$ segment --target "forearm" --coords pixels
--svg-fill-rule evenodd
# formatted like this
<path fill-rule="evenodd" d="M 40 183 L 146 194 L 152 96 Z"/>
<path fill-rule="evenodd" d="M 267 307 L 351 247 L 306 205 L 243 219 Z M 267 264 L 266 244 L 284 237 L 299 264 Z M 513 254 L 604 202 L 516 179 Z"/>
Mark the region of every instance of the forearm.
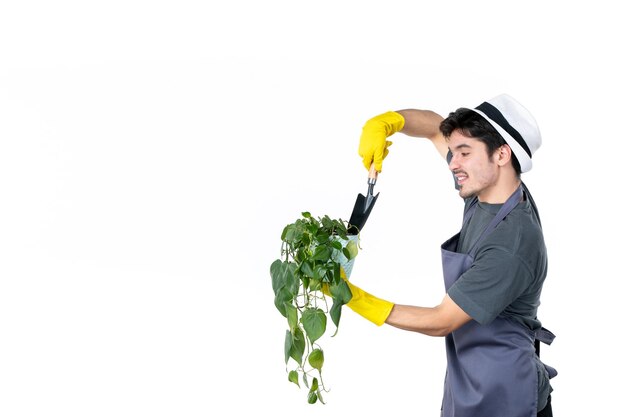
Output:
<path fill-rule="evenodd" d="M 447 294 L 438 306 L 431 308 L 396 304 L 377 297 L 363 290 L 359 287 L 346 280 L 352 296 L 347 306 L 360 315 L 377 325 L 387 324 L 398 328 L 417 332 L 432 336 L 444 336 L 460 327 L 471 320 L 470 316 L 465 313 Z"/>
<path fill-rule="evenodd" d="M 385 322 L 387 324 L 405 330 L 417 332 L 431 336 L 446 336 L 472 319 L 446 295 L 441 304 L 435 307 L 423 307 L 395 304 Z"/>
<path fill-rule="evenodd" d="M 404 125 L 400 132 L 409 136 L 425 138 L 429 139 L 443 158 L 446 157 L 448 150 L 447 142 L 439 129 L 439 126 L 444 117 L 430 110 L 407 109 L 397 111 L 404 119 Z"/>

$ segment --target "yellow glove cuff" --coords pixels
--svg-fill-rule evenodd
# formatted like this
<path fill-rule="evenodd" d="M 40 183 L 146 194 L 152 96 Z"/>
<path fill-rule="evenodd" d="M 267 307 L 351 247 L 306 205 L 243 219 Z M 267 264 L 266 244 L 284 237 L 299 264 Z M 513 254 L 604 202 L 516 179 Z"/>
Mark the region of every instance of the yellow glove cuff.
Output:
<path fill-rule="evenodd" d="M 369 125 L 376 125 L 385 129 L 386 136 L 388 137 L 397 132 L 401 130 L 404 126 L 405 120 L 403 116 L 399 113 L 394 111 L 389 111 L 372 118 L 366 122 L 366 126 Z"/>
<path fill-rule="evenodd" d="M 384 324 L 394 305 L 394 303 L 378 298 L 366 292 L 349 282 L 347 282 L 352 294 L 352 299 L 347 304 L 353 311 L 370 321 L 378 326 Z"/>

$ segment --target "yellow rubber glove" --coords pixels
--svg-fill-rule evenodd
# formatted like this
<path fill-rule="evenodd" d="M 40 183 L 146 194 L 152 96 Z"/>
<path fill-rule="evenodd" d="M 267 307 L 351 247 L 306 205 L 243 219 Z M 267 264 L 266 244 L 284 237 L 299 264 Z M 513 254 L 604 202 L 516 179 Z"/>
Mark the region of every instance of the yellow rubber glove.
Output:
<path fill-rule="evenodd" d="M 352 309 L 355 312 L 378 326 L 384 324 L 394 305 L 394 303 L 376 297 L 364 291 L 363 290 L 347 281 L 347 283 L 352 293 L 352 298 L 346 305 Z"/>
<path fill-rule="evenodd" d="M 359 154 L 363 159 L 364 166 L 369 170 L 372 163 L 374 163 L 377 172 L 381 172 L 383 160 L 389 152 L 387 148 L 392 145 L 392 142 L 387 140 L 388 137 L 401 130 L 404 126 L 405 121 L 403 116 L 398 113 L 393 111 L 389 111 L 372 118 L 367 121 L 363 127 L 359 147 Z"/>
<path fill-rule="evenodd" d="M 384 324 L 394 305 L 394 303 L 381 299 L 370 294 L 355 285 L 350 283 L 347 279 L 342 267 L 340 271 L 341 276 L 346 282 L 352 294 L 352 298 L 346 305 L 352 309 L 355 312 L 378 326 Z M 327 295 L 331 296 L 328 284 L 322 284 L 322 292 Z"/>

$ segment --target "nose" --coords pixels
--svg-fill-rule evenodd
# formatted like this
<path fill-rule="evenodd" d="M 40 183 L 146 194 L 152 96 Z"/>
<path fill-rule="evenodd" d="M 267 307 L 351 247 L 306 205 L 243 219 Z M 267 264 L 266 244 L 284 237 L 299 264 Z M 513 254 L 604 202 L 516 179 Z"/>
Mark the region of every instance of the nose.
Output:
<path fill-rule="evenodd" d="M 451 171 L 453 171 L 459 168 L 460 166 L 458 162 L 458 158 L 453 155 L 452 155 L 448 163 L 448 166 Z"/>

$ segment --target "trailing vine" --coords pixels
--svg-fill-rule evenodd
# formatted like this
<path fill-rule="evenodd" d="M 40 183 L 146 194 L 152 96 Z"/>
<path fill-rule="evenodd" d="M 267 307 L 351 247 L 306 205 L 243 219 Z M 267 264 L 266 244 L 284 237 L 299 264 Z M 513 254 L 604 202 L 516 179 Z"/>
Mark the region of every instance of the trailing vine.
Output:
<path fill-rule="evenodd" d="M 347 231 L 347 221 L 331 219 L 327 216 L 314 218 L 309 212 L 303 212 L 302 217 L 284 228 L 281 235 L 281 258 L 271 263 L 270 272 L 274 294 L 274 303 L 279 312 L 287 319 L 288 328 L 285 333 L 284 350 L 284 358 L 288 374 L 288 380 L 300 387 L 300 380 L 308 390 L 307 399 L 308 403 L 324 402 L 322 392 L 328 391 L 322 378 L 322 372 L 324 361 L 324 353 L 318 341 L 326 333 L 328 316 L 337 328 L 332 336 L 336 336 L 339 326 L 342 306 L 349 302 L 352 296 L 349 288 L 342 276 L 346 269 L 351 269 L 353 259 L 358 254 L 357 236 L 348 236 Z M 328 304 L 327 294 L 331 296 L 332 306 Z"/>

